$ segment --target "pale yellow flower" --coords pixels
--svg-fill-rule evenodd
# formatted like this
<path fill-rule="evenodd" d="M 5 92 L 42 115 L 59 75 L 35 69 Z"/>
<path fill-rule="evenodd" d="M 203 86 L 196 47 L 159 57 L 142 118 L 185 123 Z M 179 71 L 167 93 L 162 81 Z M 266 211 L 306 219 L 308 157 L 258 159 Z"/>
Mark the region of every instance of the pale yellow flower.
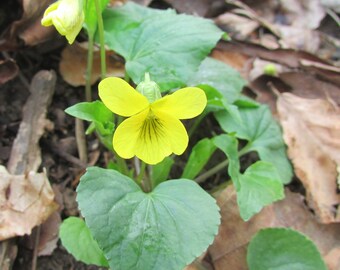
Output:
<path fill-rule="evenodd" d="M 83 0 L 59 0 L 48 7 L 45 12 L 43 18 L 41 22 L 43 26 L 49 26 L 54 25 L 57 30 L 61 35 L 65 36 L 69 43 L 72 44 L 79 33 L 83 25 L 84 21 Z"/>
<path fill-rule="evenodd" d="M 151 101 L 146 97 L 137 91 L 126 82 L 120 78 L 110 77 L 101 81 L 99 85 L 99 95 L 104 104 L 113 112 L 119 115 L 130 118 L 123 121 L 117 128 L 113 137 L 113 146 L 118 155 L 127 159 L 136 156 L 148 164 L 156 164 L 160 162 L 167 156 L 173 153 L 179 155 L 183 153 L 188 145 L 188 135 L 184 126 L 179 119 L 189 119 L 201 114 L 206 105 L 207 101 L 204 91 L 195 87 L 188 87 L 178 90 L 172 94 L 166 96 L 155 100 L 151 99 Z"/>

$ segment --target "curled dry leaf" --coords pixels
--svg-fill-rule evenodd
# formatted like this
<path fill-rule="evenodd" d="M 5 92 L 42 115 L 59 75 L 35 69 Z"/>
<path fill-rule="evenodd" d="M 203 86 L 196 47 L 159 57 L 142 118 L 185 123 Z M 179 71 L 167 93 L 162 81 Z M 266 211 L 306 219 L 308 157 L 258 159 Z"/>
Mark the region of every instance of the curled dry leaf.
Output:
<path fill-rule="evenodd" d="M 325 15 L 325 11 L 321 5 L 319 0 L 303 0 L 297 1 L 293 0 L 277 1 L 246 1 L 249 5 L 237 0 L 227 0 L 227 2 L 238 7 L 220 16 L 218 19 L 227 30 L 231 29 L 234 33 L 232 33 L 232 37 L 242 40 L 250 39 L 253 44 L 260 44 L 268 49 L 289 48 L 296 50 L 302 50 L 313 53 L 318 52 L 321 46 L 320 32 L 314 30 L 319 26 L 321 21 Z M 273 35 L 255 33 L 254 30 L 259 26 L 268 29 Z M 253 36 L 249 37 L 250 32 L 253 32 Z"/>
<path fill-rule="evenodd" d="M 320 0 L 280 0 L 276 1 L 267 0 L 263 1 L 243 1 L 248 3 L 249 7 L 247 7 L 255 12 L 261 17 L 269 22 L 274 23 L 279 23 L 287 25 L 291 25 L 295 27 L 299 27 L 312 29 L 316 29 L 319 25 L 321 21 L 324 17 L 326 13 L 322 5 L 321 4 Z M 240 1 L 234 0 L 227 0 L 227 2 L 233 2 L 241 6 Z"/>
<path fill-rule="evenodd" d="M 54 195 L 49 182 L 45 173 L 37 173 L 31 172 L 26 175 L 12 175 L 7 172 L 5 168 L 1 166 L 0 177 L 1 178 L 0 185 L 0 241 L 6 239 L 16 236 L 20 236 L 31 233 L 32 228 L 44 222 L 59 206 L 54 201 Z"/>
<path fill-rule="evenodd" d="M 285 142 L 288 146 L 288 154 L 291 159 L 295 169 L 296 174 L 303 184 L 306 190 L 307 201 L 310 207 L 314 209 L 317 216 L 322 223 L 340 222 L 339 208 L 340 200 L 340 194 L 337 193 L 337 168 L 340 164 L 340 119 L 339 108 L 334 104 L 326 100 L 316 99 L 306 99 L 298 97 L 288 93 L 284 93 L 278 99 L 277 105 L 281 124 L 283 128 Z"/>
<path fill-rule="evenodd" d="M 298 0 L 300 1 L 292 0 L 283 0 L 285 1 L 280 1 L 281 7 L 286 19 L 286 23 L 295 27 L 300 27 L 304 28 L 315 29 L 319 26 L 321 21 L 324 17 L 326 13 L 324 9 L 319 0 Z"/>
<path fill-rule="evenodd" d="M 240 217 L 236 199 L 236 193 L 232 185 L 218 195 L 217 201 L 221 211 L 222 220 L 218 235 L 216 237 L 214 242 L 208 250 L 215 270 L 235 269 L 240 270 L 247 270 L 248 268 L 246 261 L 247 246 L 251 239 L 260 229 L 270 227 L 289 227 L 299 231 L 306 235 L 314 241 L 330 270 L 336 270 L 340 269 L 340 252 L 339 248 L 340 242 L 340 224 L 335 224 L 327 225 L 319 223 L 304 203 L 304 197 L 299 194 L 293 193 L 288 190 L 285 193 L 285 199 L 275 203 L 266 207 L 249 221 L 245 223 Z"/>
<path fill-rule="evenodd" d="M 262 75 L 251 81 L 249 87 L 256 95 L 256 100 L 260 102 L 269 105 L 274 116 L 277 116 L 277 108 L 276 103 L 278 96 L 277 92 L 283 93 L 284 92 L 288 92 L 301 97 L 314 99 L 317 98 L 333 100 L 336 104 L 340 105 L 340 87 L 330 82 L 322 80 L 317 77 L 305 72 L 301 72 L 291 71 L 280 73 L 282 71 L 278 71 L 278 77 Z M 256 68 L 255 63 L 253 68 Z"/>
<path fill-rule="evenodd" d="M 32 46 L 40 43 L 47 40 L 55 31 L 54 27 L 43 27 L 41 24 L 41 19 L 45 10 L 48 6 L 54 2 L 53 0 L 22 0 L 23 12 L 22 16 L 19 20 L 15 21 L 11 24 L 3 35 L 3 38 L 0 43 L 0 49 L 7 50 L 17 49 L 21 45 L 20 42 L 21 41 L 26 45 Z"/>
<path fill-rule="evenodd" d="M 197 16 L 207 17 L 211 17 L 215 15 L 219 10 L 219 9 L 225 5 L 225 0 L 185 0 L 187 1 L 179 0 L 165 0 L 165 2 L 169 3 L 175 9 L 179 12 L 181 13 L 192 14 Z"/>
<path fill-rule="evenodd" d="M 259 27 L 260 24 L 256 21 L 243 16 L 240 16 L 236 14 L 228 12 L 223 14 L 219 16 L 215 19 L 215 23 L 220 26 L 224 28 L 229 34 L 236 33 L 236 38 L 240 39 L 244 39 L 246 38 Z"/>
<path fill-rule="evenodd" d="M 72 45 L 68 46 L 63 50 L 60 63 L 59 68 L 61 75 L 66 82 L 71 85 L 76 87 L 85 85 L 86 81 L 87 56 L 88 50 L 88 42 L 78 43 L 76 42 Z M 123 77 L 125 72 L 124 65 L 121 61 L 117 60 L 118 57 L 111 51 L 106 54 L 107 70 L 107 76 Z M 100 50 L 96 47 L 94 48 L 93 63 L 92 73 L 91 80 L 90 79 L 92 85 L 99 79 L 101 74 L 100 57 Z"/>
<path fill-rule="evenodd" d="M 320 47 L 321 42 L 320 37 L 320 32 L 305 28 L 293 26 L 287 26 L 281 25 L 276 27 L 280 33 L 281 38 L 279 41 L 281 48 L 285 48 L 289 49 L 290 48 L 298 50 L 301 50 L 312 53 L 317 53 Z"/>
<path fill-rule="evenodd" d="M 312 74 L 305 72 L 286 72 L 279 75 L 279 76 L 282 81 L 291 88 L 292 94 L 294 94 L 301 97 L 315 99 L 315 98 L 324 99 L 330 99 L 335 101 L 340 106 L 340 83 L 338 85 L 330 80 L 324 80 L 319 78 L 319 76 L 313 76 Z"/>

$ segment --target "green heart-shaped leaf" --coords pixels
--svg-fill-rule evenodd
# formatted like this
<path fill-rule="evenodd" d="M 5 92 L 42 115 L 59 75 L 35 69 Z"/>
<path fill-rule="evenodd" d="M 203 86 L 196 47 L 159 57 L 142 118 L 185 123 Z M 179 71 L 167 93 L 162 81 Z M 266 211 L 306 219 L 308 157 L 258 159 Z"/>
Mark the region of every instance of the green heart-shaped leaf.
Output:
<path fill-rule="evenodd" d="M 223 151 L 228 157 L 229 161 L 228 172 L 235 186 L 237 193 L 237 200 L 241 217 L 246 221 L 250 219 L 253 215 L 257 213 L 265 206 L 284 198 L 284 192 L 283 185 L 276 169 L 273 164 L 267 162 L 259 161 L 253 164 L 242 174 L 240 172 L 240 164 L 238 156 L 238 142 L 235 137 L 223 134 L 213 138 L 215 145 Z"/>
<path fill-rule="evenodd" d="M 326 270 L 326 267 L 319 252 L 313 242 L 304 235 L 294 230 L 283 228 L 270 228 L 259 231 L 251 241 L 248 247 L 247 260 L 250 270 Z"/>
<path fill-rule="evenodd" d="M 192 86 L 201 85 L 208 85 L 214 88 L 220 92 L 227 101 L 231 104 L 240 97 L 243 86 L 246 84 L 245 80 L 242 78 L 239 72 L 228 65 L 222 62 L 209 57 L 203 60 L 203 61 L 199 67 L 198 71 L 188 80 L 187 84 Z"/>
<path fill-rule="evenodd" d="M 178 15 L 170 10 L 158 10 L 142 7 L 130 2 L 121 7 L 111 10 L 107 9 L 103 15 L 106 42 L 109 47 L 124 57 L 126 61 L 126 71 L 135 83 L 141 82 L 144 78 L 145 72 L 149 72 L 152 80 L 156 81 L 162 91 L 185 86 L 187 81 L 195 72 L 198 68 L 201 62 L 210 52 L 217 42 L 221 37 L 223 33 L 212 21 L 197 17 L 182 14 Z"/>
<path fill-rule="evenodd" d="M 98 243 L 94 240 L 92 235 L 90 231 L 83 220 L 79 218 L 74 217 L 70 217 L 65 219 L 60 227 L 59 235 L 63 245 L 76 259 L 83 262 L 87 264 L 92 264 L 107 267 L 108 263 L 104 256 L 103 251 L 99 248 Z"/>
<path fill-rule="evenodd" d="M 253 215 L 259 212 L 263 207 L 272 203 L 276 201 L 284 198 L 284 188 L 276 169 L 271 163 L 261 161 L 257 161 L 257 162 L 248 167 L 244 174 L 239 176 L 239 182 L 240 186 L 238 191 L 237 189 L 237 200 L 240 210 L 240 214 L 242 218 L 246 221 L 250 219 Z"/>
<path fill-rule="evenodd" d="M 213 240 L 215 234 L 217 233 L 220 217 L 215 200 L 203 190 L 195 182 L 183 179 L 166 181 L 160 184 L 150 193 L 144 193 L 133 180 L 113 170 L 107 170 L 95 167 L 90 167 L 81 179 L 77 192 L 77 201 L 87 224 L 109 262 L 111 268 L 117 270 L 157 270 L 161 269 L 172 270 L 182 269 L 204 251 Z"/>
<path fill-rule="evenodd" d="M 284 142 L 282 138 L 282 133 L 280 127 L 273 118 L 269 109 L 267 106 L 262 105 L 256 108 L 239 108 L 239 113 L 241 117 L 242 121 L 237 121 L 231 113 L 227 111 L 220 111 L 215 113 L 215 116 L 221 127 L 225 131 L 229 133 L 234 132 L 236 133 L 236 137 L 243 139 L 248 140 L 248 147 L 247 145 L 248 152 L 253 151 L 257 151 L 261 159 L 262 160 L 273 164 L 276 168 L 279 174 L 281 181 L 285 184 L 290 183 L 293 173 L 292 168 L 287 156 Z"/>

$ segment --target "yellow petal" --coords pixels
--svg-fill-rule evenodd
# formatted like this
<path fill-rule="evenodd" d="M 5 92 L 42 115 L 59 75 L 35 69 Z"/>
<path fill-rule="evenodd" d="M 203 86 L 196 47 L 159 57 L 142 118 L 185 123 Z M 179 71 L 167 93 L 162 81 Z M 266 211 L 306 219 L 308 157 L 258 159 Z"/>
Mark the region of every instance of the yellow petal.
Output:
<path fill-rule="evenodd" d="M 164 129 L 163 128 L 163 123 L 157 119 L 152 117 L 148 117 L 144 122 L 142 127 L 140 131 L 138 139 L 136 143 L 135 155 L 146 163 L 151 164 L 156 164 L 162 161 L 165 157 L 170 155 L 172 153 L 170 144 Z"/>
<path fill-rule="evenodd" d="M 49 26 L 53 24 L 57 30 L 60 34 L 65 36 L 71 45 L 80 31 L 84 22 L 83 0 L 59 0 L 48 7 L 45 12 L 43 18 L 41 22 L 43 26 Z"/>
<path fill-rule="evenodd" d="M 114 134 L 113 139 L 113 147 L 117 154 L 123 158 L 127 159 L 131 158 L 136 155 L 136 143 L 139 138 L 141 129 L 149 112 L 149 108 L 140 113 L 129 118 L 123 121 L 117 128 Z"/>
<path fill-rule="evenodd" d="M 189 119 L 201 114 L 205 107 L 207 102 L 206 96 L 203 90 L 195 87 L 188 87 L 176 91 L 175 93 L 166 96 L 156 101 L 152 105 L 152 109 L 156 112 L 161 112 L 169 114 L 178 119 Z"/>
<path fill-rule="evenodd" d="M 70 31 L 68 31 L 65 35 L 66 39 L 67 39 L 69 44 L 72 44 L 79 33 L 81 31 L 85 17 L 84 13 L 81 13 L 80 17 L 77 19 L 80 21 L 75 22 L 75 24 Z"/>
<path fill-rule="evenodd" d="M 146 163 L 151 164 L 157 164 L 172 153 L 178 154 L 182 154 L 188 145 L 188 135 L 182 123 L 177 119 L 169 115 L 160 112 L 156 115 L 152 113 L 148 108 L 142 112 L 131 117 L 118 126 L 113 138 L 113 146 L 118 155 L 124 158 L 130 158 L 135 155 Z"/>
<path fill-rule="evenodd" d="M 162 124 L 162 129 L 165 136 L 167 138 L 171 148 L 171 153 L 175 153 L 176 155 L 180 155 L 184 152 L 188 145 L 189 138 L 186 130 L 183 124 L 177 119 L 171 115 L 165 113 L 159 112 L 155 113 L 156 116 Z"/>
<path fill-rule="evenodd" d="M 147 99 L 133 88 L 129 84 L 123 80 L 119 78 L 114 77 L 110 77 L 103 80 L 99 83 L 99 95 L 104 104 L 108 108 L 113 112 L 119 115 L 127 117 L 134 115 L 142 111 L 148 107 L 149 103 Z"/>
<path fill-rule="evenodd" d="M 44 15 L 41 21 L 41 24 L 44 26 L 51 26 L 53 24 L 52 20 L 53 16 L 53 12 L 57 9 L 60 3 L 58 0 L 57 2 L 56 2 L 52 4 L 45 10 Z"/>

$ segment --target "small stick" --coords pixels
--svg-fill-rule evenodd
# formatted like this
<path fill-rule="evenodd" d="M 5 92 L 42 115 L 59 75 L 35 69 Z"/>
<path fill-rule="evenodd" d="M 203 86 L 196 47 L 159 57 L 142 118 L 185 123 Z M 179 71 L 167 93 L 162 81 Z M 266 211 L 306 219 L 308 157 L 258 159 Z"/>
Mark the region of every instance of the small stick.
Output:
<path fill-rule="evenodd" d="M 30 269 L 35 270 L 36 270 L 37 265 L 38 249 L 40 238 L 40 233 L 41 227 L 39 226 L 37 226 L 36 231 L 34 246 L 32 262 L 32 268 Z"/>
<path fill-rule="evenodd" d="M 85 133 L 84 129 L 84 125 L 83 120 L 76 118 L 75 123 L 75 129 L 76 141 L 78 149 L 79 158 L 82 162 L 86 164 L 88 160 L 87 157 L 87 149 Z"/>

